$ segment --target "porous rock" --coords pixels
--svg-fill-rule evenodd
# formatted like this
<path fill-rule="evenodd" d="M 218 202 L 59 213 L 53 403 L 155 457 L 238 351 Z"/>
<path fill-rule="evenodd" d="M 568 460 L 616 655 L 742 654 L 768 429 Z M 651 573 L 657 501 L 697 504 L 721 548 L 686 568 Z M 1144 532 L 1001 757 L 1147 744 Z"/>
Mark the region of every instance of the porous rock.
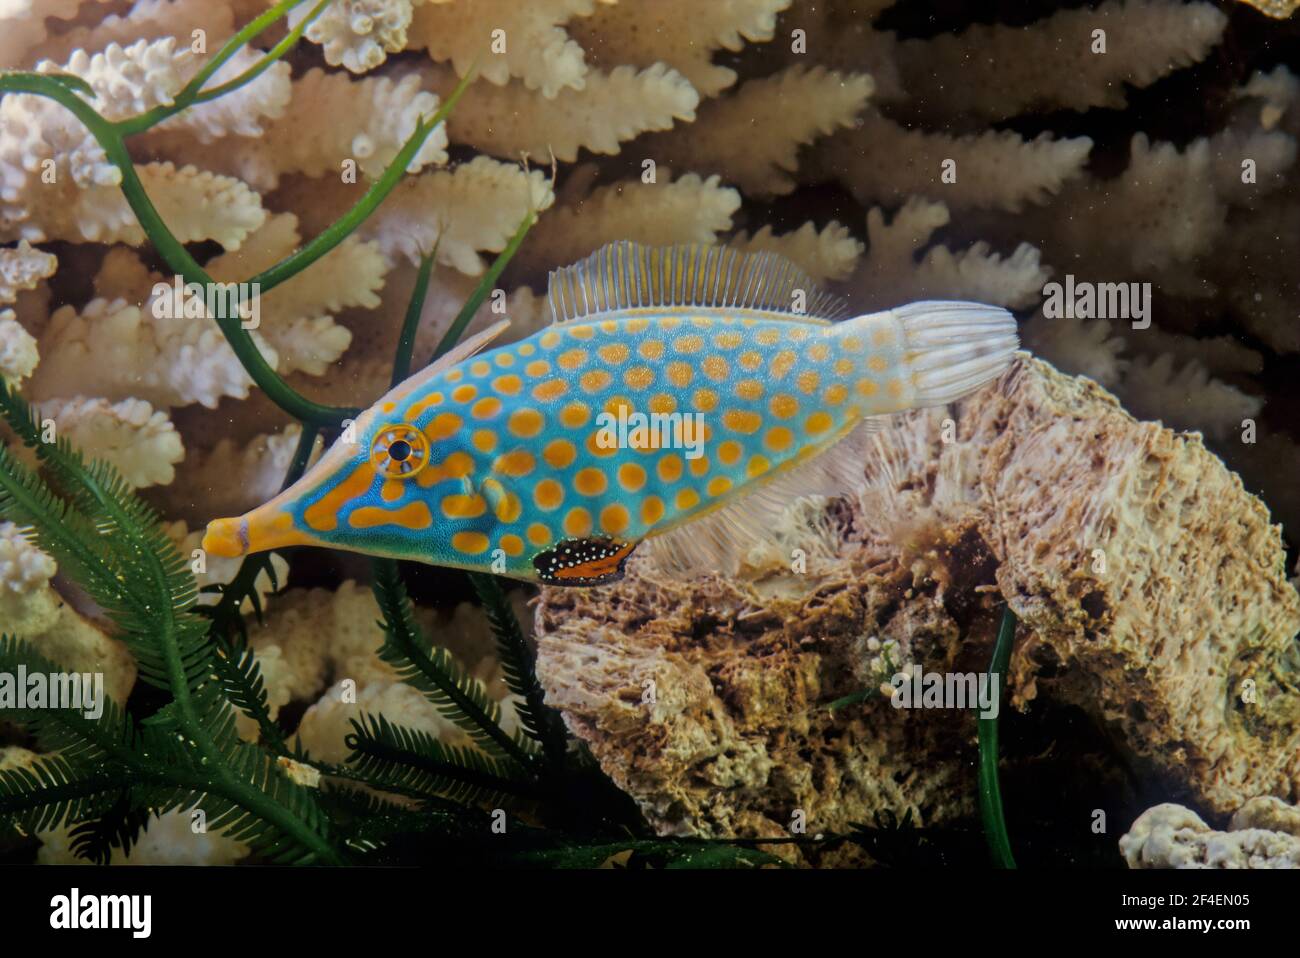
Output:
<path fill-rule="evenodd" d="M 878 686 L 911 662 L 930 672 L 982 672 L 988 665 L 1003 601 L 1020 618 L 1004 707 L 1053 702 L 1083 710 L 1143 778 L 1211 813 L 1226 814 L 1259 794 L 1294 800 L 1300 790 L 1300 710 L 1294 637 L 1300 627 L 1300 597 L 1285 577 L 1282 539 L 1265 506 L 1192 434 L 1134 420 L 1102 387 L 1023 354 L 1001 380 L 952 408 L 912 412 L 878 435 L 861 496 L 792 507 L 779 551 L 755 549 L 738 575 L 670 579 L 648 559 L 634 554 L 624 581 L 591 590 L 544 588 L 537 608 L 538 672 L 548 698 L 616 784 L 630 794 L 660 833 L 774 838 L 805 822 L 807 833 L 842 833 L 886 810 L 930 825 L 968 817 L 974 812 L 976 723 L 970 710 L 895 709 L 882 693 L 832 712 L 827 703 Z"/>

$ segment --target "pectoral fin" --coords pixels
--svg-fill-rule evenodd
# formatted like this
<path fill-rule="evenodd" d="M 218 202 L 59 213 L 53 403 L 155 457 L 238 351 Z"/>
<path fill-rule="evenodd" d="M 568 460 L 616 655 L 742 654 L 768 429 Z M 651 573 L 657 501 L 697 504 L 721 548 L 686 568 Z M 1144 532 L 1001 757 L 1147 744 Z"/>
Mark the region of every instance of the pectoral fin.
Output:
<path fill-rule="evenodd" d="M 553 548 L 534 556 L 533 561 L 539 580 L 545 584 L 567 586 L 595 586 L 617 581 L 623 577 L 625 561 L 638 544 L 604 537 L 561 540 Z"/>

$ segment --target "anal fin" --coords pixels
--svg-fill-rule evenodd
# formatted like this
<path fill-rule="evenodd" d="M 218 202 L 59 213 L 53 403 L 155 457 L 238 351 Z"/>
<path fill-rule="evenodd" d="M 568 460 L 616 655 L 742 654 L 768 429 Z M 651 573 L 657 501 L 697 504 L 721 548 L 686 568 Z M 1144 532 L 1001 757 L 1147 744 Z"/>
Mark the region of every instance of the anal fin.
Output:
<path fill-rule="evenodd" d="M 646 540 L 659 569 L 673 575 L 696 575 L 710 572 L 733 575 L 754 547 L 761 545 L 779 549 L 783 516 L 797 500 L 815 495 L 835 496 L 855 493 L 866 485 L 866 458 L 873 453 L 873 435 L 889 425 L 889 417 L 870 417 L 861 420 L 811 458 L 786 468 L 750 492 L 743 491 L 731 502 L 699 518 L 690 520 Z"/>

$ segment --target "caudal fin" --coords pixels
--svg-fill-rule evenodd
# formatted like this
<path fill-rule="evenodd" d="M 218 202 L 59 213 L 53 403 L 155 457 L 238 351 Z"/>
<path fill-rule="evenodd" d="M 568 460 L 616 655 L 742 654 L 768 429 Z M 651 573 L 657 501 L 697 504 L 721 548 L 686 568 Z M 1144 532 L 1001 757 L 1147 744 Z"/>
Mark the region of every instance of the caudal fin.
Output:
<path fill-rule="evenodd" d="M 963 301 L 923 301 L 892 309 L 904 332 L 905 352 L 917 354 L 910 365 L 915 374 L 916 404 L 920 406 L 942 405 L 957 401 L 997 378 L 1009 365 L 1019 345 L 1014 316 L 1003 308 Z"/>

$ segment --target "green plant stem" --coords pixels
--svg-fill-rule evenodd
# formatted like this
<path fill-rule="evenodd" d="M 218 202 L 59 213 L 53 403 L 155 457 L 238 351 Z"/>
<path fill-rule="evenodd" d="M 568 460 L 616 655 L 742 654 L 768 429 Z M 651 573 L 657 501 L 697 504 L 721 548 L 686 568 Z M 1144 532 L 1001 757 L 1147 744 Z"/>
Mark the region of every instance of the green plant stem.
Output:
<path fill-rule="evenodd" d="M 202 759 L 201 769 L 157 764 L 141 759 L 131 746 L 103 733 L 95 724 L 82 721 L 77 713 L 50 709 L 50 719 L 71 726 L 74 734 L 93 741 L 108 758 L 141 779 L 182 787 L 198 792 L 215 792 L 271 823 L 321 859 L 332 864 L 344 864 L 337 850 L 281 804 L 253 785 L 238 778 L 230 771 L 224 758 L 205 734 L 200 738 L 194 739 L 182 714 L 182 729 L 196 746 Z"/>
<path fill-rule="evenodd" d="M 537 221 L 536 211 L 530 209 L 517 228 L 511 239 L 476 286 L 474 291 L 463 306 L 442 338 L 430 359 L 430 364 L 451 349 L 460 339 L 466 327 L 487 296 L 490 290 L 519 248 L 530 229 Z"/>
<path fill-rule="evenodd" d="M 507 681 L 513 691 L 522 692 L 526 706 L 519 709 L 523 725 L 542 746 L 552 773 L 562 770 L 566 746 L 564 732 L 557 715 L 544 704 L 544 693 L 536 677 L 535 658 L 524 637 L 513 610 L 495 575 L 471 572 L 468 576 L 491 623 L 497 639 L 499 656 L 506 673 Z"/>
<path fill-rule="evenodd" d="M 212 613 L 214 630 L 221 628 L 221 623 L 237 616 L 245 598 L 254 593 L 256 578 L 263 569 L 270 569 L 269 553 L 259 553 L 244 558 L 235 576 L 226 586 Z M 290 464 L 281 486 L 281 491 L 290 487 L 304 473 L 318 434 L 317 428 L 304 424 Z"/>
<path fill-rule="evenodd" d="M 378 595 L 381 612 L 392 640 L 401 648 L 401 652 L 428 682 L 454 703 L 455 707 L 471 719 L 477 728 L 496 745 L 501 755 L 513 760 L 525 771 L 534 774 L 540 757 L 529 754 L 495 721 L 472 701 L 436 663 L 429 653 L 432 644 L 413 618 L 409 620 L 414 631 L 408 631 L 399 610 L 385 607 L 385 601 Z M 393 583 L 401 589 L 399 602 L 410 608 L 396 559 L 372 556 L 371 565 L 375 583 Z"/>
<path fill-rule="evenodd" d="M 145 191 L 118 126 L 103 118 L 69 85 L 42 74 L 0 73 L 0 93 L 29 93 L 50 98 L 66 107 L 84 124 L 122 176 L 121 189 L 141 225 L 166 264 L 183 282 L 207 286 L 215 282 L 168 228 Z M 434 129 L 443 122 L 474 76 L 468 73 L 430 121 L 422 119 L 401 150 L 361 199 L 342 217 L 296 253 L 249 280 L 263 295 L 302 271 L 345 240 L 388 196 Z M 313 402 L 289 387 L 264 358 L 238 315 L 226 315 L 223 307 L 214 318 L 249 376 L 278 406 L 303 423 L 333 427 L 360 414 L 358 408 L 334 407 Z"/>
<path fill-rule="evenodd" d="M 536 798 L 539 794 L 537 788 L 526 781 L 511 780 L 477 770 L 434 759 L 405 749 L 393 748 L 372 738 L 364 740 L 354 732 L 345 737 L 345 745 L 357 753 L 418 769 L 433 775 L 451 779 L 464 784 L 525 798 Z M 421 797 L 439 797 L 421 792 Z"/>
<path fill-rule="evenodd" d="M 202 96 L 203 87 L 212 76 L 244 46 L 306 0 L 282 0 L 278 4 L 251 21 L 227 41 L 174 98 L 171 104 L 161 105 L 143 113 L 117 122 L 115 126 L 119 134 L 124 137 L 143 132 L 173 116 L 197 102 L 202 102 L 213 97 Z M 300 25 L 304 29 L 310 21 L 310 16 Z M 257 72 L 270 67 L 270 61 Z M 224 90 L 228 83 L 217 89 Z"/>
<path fill-rule="evenodd" d="M 319 0 L 316 4 L 294 28 L 268 52 L 244 72 L 212 89 L 204 90 L 194 97 L 193 103 L 198 104 L 219 98 L 253 81 L 283 57 L 299 40 L 313 21 L 317 19 L 324 9 L 333 0 Z M 292 0 L 290 6 L 296 6 L 304 0 Z"/>
<path fill-rule="evenodd" d="M 381 175 L 351 209 L 294 254 L 250 279 L 265 293 L 292 277 L 341 243 L 375 211 L 402 178 L 432 131 L 442 124 L 473 79 L 472 74 L 467 74 L 430 120 L 421 119 L 412 134 Z"/>
<path fill-rule="evenodd" d="M 84 124 L 122 176 L 120 188 L 144 230 L 169 268 L 186 283 L 212 284 L 212 278 L 194 259 L 166 225 L 144 189 L 120 133 L 69 87 L 40 74 L 5 74 L 0 77 L 0 92 L 21 92 L 44 96 L 59 102 Z M 334 408 L 315 403 L 293 391 L 267 362 L 237 315 L 226 315 L 223 307 L 214 318 L 243 366 L 253 380 L 276 404 L 301 421 L 319 424 L 335 424 L 355 414 L 355 410 Z"/>
<path fill-rule="evenodd" d="M 423 310 L 436 254 L 436 250 L 422 258 L 399 337 L 392 372 L 390 385 L 394 387 L 407 378 L 410 368 L 415 336 Z"/>
<path fill-rule="evenodd" d="M 986 839 L 994 864 L 999 868 L 1014 869 L 1016 865 L 1011 849 L 1004 818 L 998 772 L 998 718 L 978 717 L 978 736 L 980 753 L 979 772 L 979 798 Z M 997 683 L 998 693 L 997 702 L 1002 703 L 1005 687 L 1005 674 L 1009 665 L 1016 625 L 1016 618 L 1009 605 L 1004 610 L 988 672 L 989 681 Z"/>

